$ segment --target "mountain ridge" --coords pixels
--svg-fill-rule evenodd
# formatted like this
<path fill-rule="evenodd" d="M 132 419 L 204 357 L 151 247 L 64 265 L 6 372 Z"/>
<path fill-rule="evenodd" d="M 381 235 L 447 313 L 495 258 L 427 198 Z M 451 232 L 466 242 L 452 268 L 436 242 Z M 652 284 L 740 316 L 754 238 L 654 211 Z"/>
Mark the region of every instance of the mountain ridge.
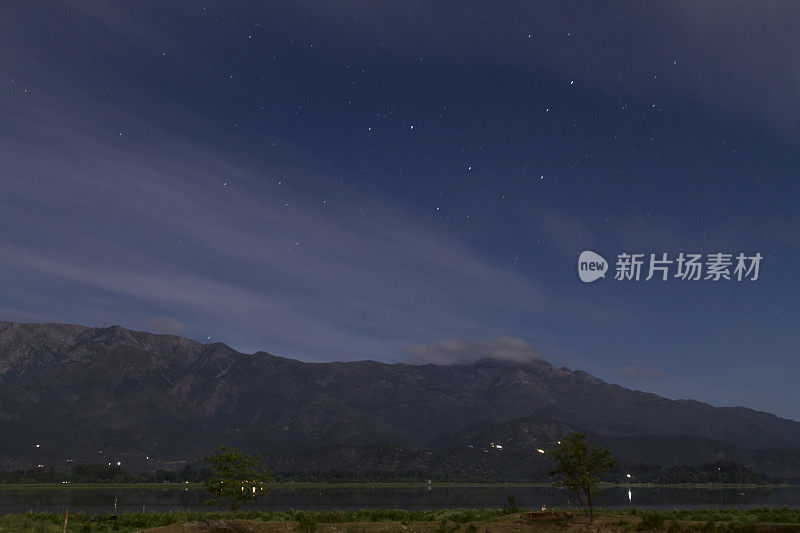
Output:
<path fill-rule="evenodd" d="M 63 324 L 24 324 L 0 321 L 0 446 L 5 452 L 0 459 L 6 466 L 36 460 L 64 461 L 66 457 L 87 460 L 111 454 L 128 457 L 159 456 L 164 462 L 197 458 L 222 441 L 255 451 L 305 450 L 334 445 L 372 445 L 383 442 L 412 449 L 445 448 L 465 445 L 469 439 L 509 424 L 536 417 L 607 439 L 683 436 L 720 443 L 719 450 L 782 450 L 794 453 L 800 450 L 800 423 L 743 407 L 716 407 L 692 400 L 673 400 L 607 383 L 582 371 L 557 368 L 541 359 L 523 363 L 486 359 L 467 364 L 447 366 L 370 361 L 307 363 L 262 352 L 243 354 L 221 343 L 204 343 L 183 337 L 132 331 L 120 326 L 101 328 Z M 630 453 L 647 460 L 646 443 Z"/>

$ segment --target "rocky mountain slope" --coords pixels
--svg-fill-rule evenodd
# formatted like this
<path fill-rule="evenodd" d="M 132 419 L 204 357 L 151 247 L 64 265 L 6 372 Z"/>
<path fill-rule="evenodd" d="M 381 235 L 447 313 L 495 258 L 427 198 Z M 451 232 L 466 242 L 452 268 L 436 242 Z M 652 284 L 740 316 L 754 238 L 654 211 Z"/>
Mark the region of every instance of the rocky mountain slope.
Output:
<path fill-rule="evenodd" d="M 222 442 L 257 452 L 288 450 L 298 453 L 325 446 L 388 443 L 410 449 L 445 449 L 503 439 L 507 446 L 540 447 L 572 430 L 584 431 L 626 449 L 626 454 L 648 463 L 676 453 L 670 446 L 690 446 L 710 457 L 740 455 L 760 464 L 786 461 L 789 469 L 800 452 L 800 423 L 745 408 L 720 408 L 689 400 L 675 401 L 609 384 L 585 373 L 555 367 L 541 360 L 525 364 L 483 360 L 475 364 L 450 366 L 387 364 L 372 361 L 305 363 L 264 353 L 242 354 L 220 343 L 203 344 L 185 338 L 131 331 L 121 327 L 97 328 L 58 324 L 26 324 L 2 322 L 0 334 L 0 468 L 35 462 L 102 461 L 123 457 L 130 465 L 158 459 L 160 464 L 197 458 Z"/>

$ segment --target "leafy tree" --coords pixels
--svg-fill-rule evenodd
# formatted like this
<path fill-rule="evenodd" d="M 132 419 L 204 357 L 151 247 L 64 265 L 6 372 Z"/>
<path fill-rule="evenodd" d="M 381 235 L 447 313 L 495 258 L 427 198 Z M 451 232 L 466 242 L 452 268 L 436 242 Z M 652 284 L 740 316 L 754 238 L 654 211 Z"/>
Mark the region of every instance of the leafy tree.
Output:
<path fill-rule="evenodd" d="M 556 468 L 550 474 L 559 478 L 553 483 L 557 486 L 565 487 L 574 491 L 582 508 L 587 511 L 592 522 L 594 518 L 593 504 L 596 497 L 600 492 L 596 485 L 601 474 L 610 470 L 619 463 L 612 458 L 612 452 L 607 448 L 594 446 L 584 440 L 586 435 L 578 433 L 574 433 L 563 438 L 560 443 L 552 452 L 554 458 L 556 462 Z"/>
<path fill-rule="evenodd" d="M 261 469 L 257 457 L 246 455 L 234 447 L 220 446 L 208 457 L 203 459 L 211 465 L 212 477 L 204 484 L 207 491 L 212 495 L 212 499 L 205 503 L 219 507 L 228 506 L 235 514 L 239 507 L 268 493 L 273 479 L 271 474 Z"/>

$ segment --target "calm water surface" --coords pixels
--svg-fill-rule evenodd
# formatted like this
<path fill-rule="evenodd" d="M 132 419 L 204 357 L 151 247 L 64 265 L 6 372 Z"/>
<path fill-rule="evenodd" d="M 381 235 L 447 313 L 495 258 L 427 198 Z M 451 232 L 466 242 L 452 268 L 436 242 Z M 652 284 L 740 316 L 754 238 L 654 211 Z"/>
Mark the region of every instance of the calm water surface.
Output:
<path fill-rule="evenodd" d="M 294 487 L 282 485 L 254 505 L 248 507 L 263 510 L 307 509 L 311 510 L 377 508 L 427 509 L 454 508 L 502 508 L 510 492 L 520 508 L 565 507 L 576 502 L 566 491 L 549 487 L 521 486 L 380 486 L 312 486 Z M 202 489 L 177 487 L 173 485 L 162 488 L 112 488 L 0 489 L 0 513 L 17 513 L 29 510 L 59 512 L 69 509 L 73 512 L 100 513 L 143 512 L 162 512 L 172 510 L 197 510 L 210 509 L 204 505 L 207 495 Z M 615 487 L 606 490 L 599 499 L 598 506 L 619 509 L 634 507 L 641 509 L 723 507 L 800 507 L 800 487 L 728 488 L 633 488 Z"/>

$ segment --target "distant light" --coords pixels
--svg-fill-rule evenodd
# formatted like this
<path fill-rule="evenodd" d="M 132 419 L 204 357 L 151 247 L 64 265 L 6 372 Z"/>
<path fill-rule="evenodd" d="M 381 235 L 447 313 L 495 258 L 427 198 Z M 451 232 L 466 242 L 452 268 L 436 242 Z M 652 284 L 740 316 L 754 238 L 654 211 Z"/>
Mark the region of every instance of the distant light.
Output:
<path fill-rule="evenodd" d="M 631 478 L 632 477 L 631 474 L 627 473 L 629 474 L 626 474 L 627 479 L 628 478 Z"/>
<path fill-rule="evenodd" d="M 121 461 L 117 461 L 116 464 L 117 466 L 121 466 Z"/>
<path fill-rule="evenodd" d="M 537 450 L 540 454 L 544 454 L 545 452 L 545 450 L 541 449 L 537 449 Z"/>
<path fill-rule="evenodd" d="M 561 445 L 561 441 L 557 441 L 557 444 L 560 445 Z"/>
<path fill-rule="evenodd" d="M 44 465 L 43 464 L 39 464 L 38 463 L 37 468 L 44 468 Z"/>
<path fill-rule="evenodd" d="M 503 446 L 498 444 L 497 446 L 496 444 L 496 448 L 498 449 L 502 449 L 503 447 Z"/>
<path fill-rule="evenodd" d="M 632 500 L 632 494 L 630 488 L 628 491 L 628 499 L 630 503 Z"/>
<path fill-rule="evenodd" d="M 40 448 L 40 444 L 36 444 L 34 445 L 36 448 Z"/>

